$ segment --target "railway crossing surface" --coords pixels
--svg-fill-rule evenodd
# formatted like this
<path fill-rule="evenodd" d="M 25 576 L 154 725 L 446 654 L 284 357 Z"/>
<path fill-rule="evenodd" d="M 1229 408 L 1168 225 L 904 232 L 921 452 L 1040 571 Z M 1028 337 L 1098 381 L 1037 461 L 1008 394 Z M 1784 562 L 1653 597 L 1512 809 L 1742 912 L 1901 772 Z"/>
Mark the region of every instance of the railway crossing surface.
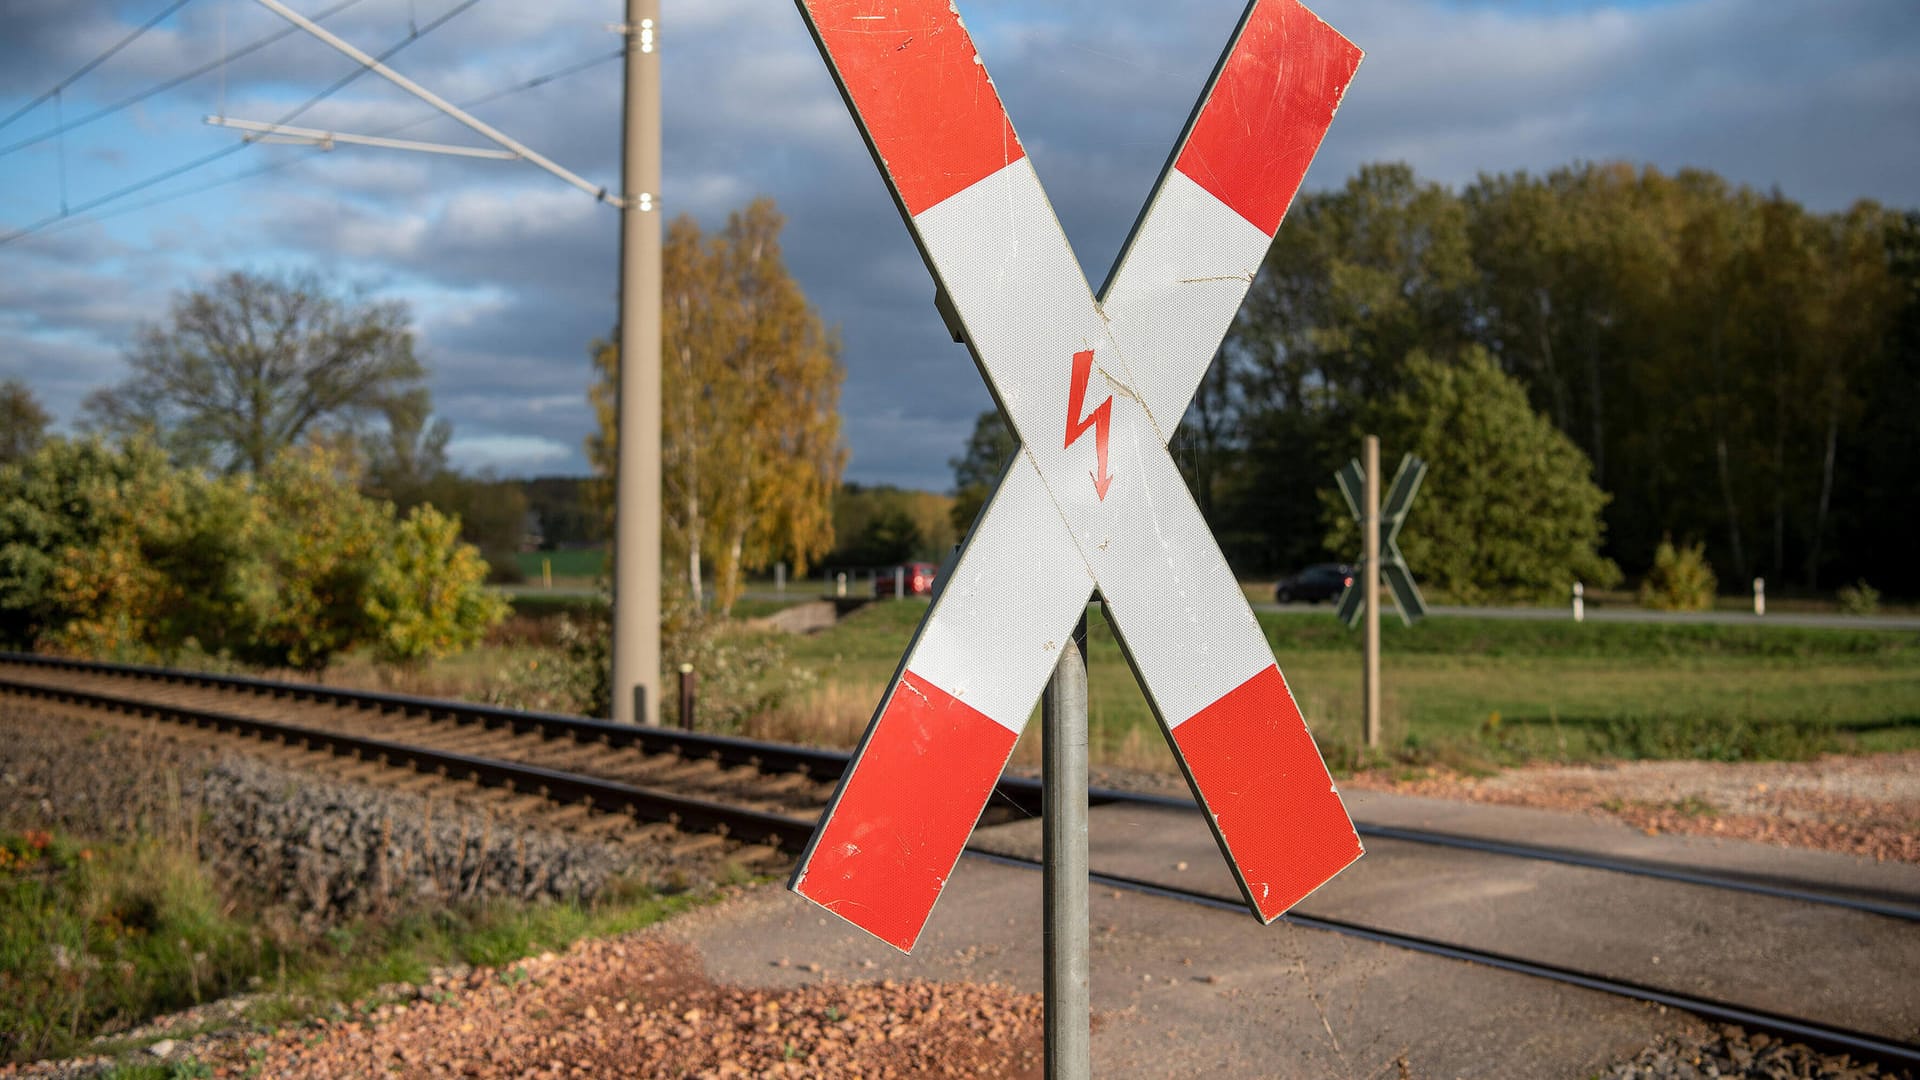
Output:
<path fill-rule="evenodd" d="M 1101 1076 L 1355 1076 L 1588 1077 L 1664 1035 L 1701 1030 L 1701 1022 L 1676 1009 L 1284 923 L 1265 929 L 1229 912 L 1097 884 L 1093 891 L 1093 1072 Z M 1920 968 L 1920 940 L 1912 921 L 1568 866 L 1372 839 L 1367 858 L 1293 910 L 1293 915 L 1352 920 L 1867 1032 L 1896 1043 L 1920 1041 L 1920 1000 L 1911 993 L 1910 973 Z M 769 888 L 687 919 L 669 931 L 699 947 L 714 978 L 771 987 L 824 979 L 990 979 L 1035 993 L 1041 987 L 1039 874 L 977 857 L 960 863 L 913 956 L 903 955 Z M 1436 829 L 1499 843 L 1545 845 L 1875 899 L 1920 912 L 1920 867 L 1737 841 L 1653 835 L 1575 814 L 1357 791 L 1346 796 L 1362 826 Z M 1238 893 L 1194 811 L 1112 805 L 1091 811 L 1094 871 L 1235 900 Z M 970 850 L 1034 856 L 1041 846 L 1037 821 L 979 829 Z"/>

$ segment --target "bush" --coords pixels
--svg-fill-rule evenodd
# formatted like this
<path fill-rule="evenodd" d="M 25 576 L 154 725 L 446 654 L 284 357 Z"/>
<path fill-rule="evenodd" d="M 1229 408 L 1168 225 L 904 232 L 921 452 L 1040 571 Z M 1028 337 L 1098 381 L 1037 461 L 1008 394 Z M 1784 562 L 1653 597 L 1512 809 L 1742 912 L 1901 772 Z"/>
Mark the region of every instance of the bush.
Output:
<path fill-rule="evenodd" d="M 149 444 L 119 446 L 54 439 L 24 463 L 0 467 L 0 643 L 118 659 L 170 661 L 181 655 L 231 657 L 251 664 L 320 670 L 340 651 L 373 644 L 386 660 L 410 662 L 465 647 L 506 615 L 506 607 L 480 587 L 486 569 L 475 551 L 457 540 L 458 521 L 425 506 L 396 522 L 391 505 L 360 496 L 332 453 L 305 448 L 282 454 L 262 477 L 213 478 L 194 470 L 174 468 Z"/>
<path fill-rule="evenodd" d="M 424 504 L 411 509 L 372 575 L 364 610 L 373 623 L 375 655 L 385 662 L 410 665 L 465 649 L 480 640 L 487 628 L 503 620 L 509 609 L 504 600 L 481 587 L 488 574 L 487 564 L 474 547 L 458 542 L 459 522 Z"/>
<path fill-rule="evenodd" d="M 1859 579 L 1852 585 L 1841 587 L 1836 594 L 1842 611 L 1847 614 L 1856 615 L 1872 615 L 1879 611 L 1881 593 L 1863 579 Z"/>
<path fill-rule="evenodd" d="M 663 647 L 660 714 L 663 723 L 676 723 L 692 729 L 721 733 L 737 733 L 746 721 L 776 709 L 810 682 L 813 674 L 792 667 L 777 632 L 751 630 L 726 618 L 703 613 L 684 600 L 671 602 L 662 626 Z M 680 665 L 689 664 L 698 677 L 696 714 L 691 725 L 679 713 L 678 678 Z"/>
<path fill-rule="evenodd" d="M 489 704 L 538 711 L 571 713 L 602 719 L 611 716 L 611 621 L 609 608 L 580 606 L 555 617 L 553 650 L 543 659 L 536 656 L 500 675 L 484 695 Z"/>
<path fill-rule="evenodd" d="M 1640 587 L 1638 597 L 1641 605 L 1652 609 L 1675 611 L 1697 611 L 1711 609 L 1716 592 L 1717 580 L 1704 555 L 1704 543 L 1677 547 L 1668 539 L 1663 539 L 1656 549 L 1653 565 Z"/>

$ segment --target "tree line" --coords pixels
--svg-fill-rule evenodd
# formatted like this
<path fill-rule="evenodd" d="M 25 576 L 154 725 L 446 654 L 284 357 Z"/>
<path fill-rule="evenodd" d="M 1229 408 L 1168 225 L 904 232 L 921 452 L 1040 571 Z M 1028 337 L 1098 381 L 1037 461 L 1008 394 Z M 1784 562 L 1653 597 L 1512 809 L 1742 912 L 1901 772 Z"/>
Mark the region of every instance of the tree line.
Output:
<path fill-rule="evenodd" d="M 1558 476 L 1587 472 L 1602 497 L 1597 553 L 1637 574 L 1664 538 L 1699 544 L 1728 583 L 1758 576 L 1812 590 L 1864 578 L 1902 594 L 1920 591 L 1920 572 L 1901 552 L 1907 500 L 1920 483 L 1920 214 L 1861 202 L 1839 213 L 1814 213 L 1783 195 L 1736 186 L 1711 173 L 1583 163 L 1542 174 L 1485 175 L 1459 192 L 1421 179 L 1406 165 L 1368 165 L 1339 189 L 1302 196 L 1291 211 L 1235 325 L 1176 436 L 1175 453 L 1236 567 L 1251 574 L 1347 554 L 1343 507 L 1329 505 L 1330 473 L 1355 452 L 1362 430 L 1381 431 L 1389 462 L 1405 449 L 1436 456 L 1462 431 L 1445 416 L 1414 418 L 1406 405 L 1431 398 L 1438 369 L 1488 368 L 1465 398 L 1427 400 L 1428 407 L 1466 409 L 1510 380 L 1528 411 L 1546 420 L 1583 461 L 1562 464 Z M 1515 468 L 1434 469 L 1406 532 L 1412 547 L 1437 504 L 1485 499 L 1504 486 L 1561 482 Z M 1554 456 L 1543 442 L 1519 458 Z"/>

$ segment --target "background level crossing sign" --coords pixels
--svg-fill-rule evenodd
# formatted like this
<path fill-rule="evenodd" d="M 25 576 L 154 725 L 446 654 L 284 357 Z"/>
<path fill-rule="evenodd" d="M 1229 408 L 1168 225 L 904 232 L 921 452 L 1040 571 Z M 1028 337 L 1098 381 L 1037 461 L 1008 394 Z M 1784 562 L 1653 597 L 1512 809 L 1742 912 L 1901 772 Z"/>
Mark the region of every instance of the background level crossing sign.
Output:
<path fill-rule="evenodd" d="M 1396 541 L 1411 504 L 1418 493 L 1428 467 L 1425 461 L 1406 453 L 1395 473 L 1381 510 L 1380 563 L 1379 572 L 1392 593 L 1404 623 L 1410 626 L 1425 616 L 1427 608 Z M 1335 473 L 1338 485 L 1355 519 L 1364 529 L 1363 508 L 1364 471 L 1358 460 L 1351 460 Z M 1350 628 L 1358 624 L 1364 603 L 1363 575 L 1371 571 L 1363 557 L 1356 564 L 1356 573 L 1339 600 L 1338 615 Z"/>
<path fill-rule="evenodd" d="M 1269 921 L 1359 857 L 1360 843 L 1258 623 L 1165 447 L 1239 307 L 1360 59 L 1360 51 L 1295 0 L 1254 0 L 1236 30 L 1105 288 L 1096 296 L 1086 280 L 953 0 L 800 0 L 800 7 L 934 276 L 948 322 L 966 343 L 1022 446 L 951 566 L 790 884 L 794 891 L 904 950 L 912 948 L 1037 700 L 1095 589 L 1253 910 Z"/>

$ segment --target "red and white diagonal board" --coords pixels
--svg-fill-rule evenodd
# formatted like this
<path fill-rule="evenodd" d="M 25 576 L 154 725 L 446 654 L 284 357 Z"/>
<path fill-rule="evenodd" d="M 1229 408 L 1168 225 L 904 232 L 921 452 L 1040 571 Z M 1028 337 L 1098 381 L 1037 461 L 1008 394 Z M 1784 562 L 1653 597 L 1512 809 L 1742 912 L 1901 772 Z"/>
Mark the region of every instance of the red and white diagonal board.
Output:
<path fill-rule="evenodd" d="M 1094 297 L 951 0 L 802 0 L 798 2 L 997 398 L 1023 446 L 955 559 L 791 883 L 794 890 L 903 950 L 911 949 L 1095 588 L 1252 908 L 1268 922 L 1358 858 L 1362 848 L 1265 638 L 1165 446 L 1241 303 L 1362 54 L 1296 0 L 1252 0 L 1101 298 Z"/>

